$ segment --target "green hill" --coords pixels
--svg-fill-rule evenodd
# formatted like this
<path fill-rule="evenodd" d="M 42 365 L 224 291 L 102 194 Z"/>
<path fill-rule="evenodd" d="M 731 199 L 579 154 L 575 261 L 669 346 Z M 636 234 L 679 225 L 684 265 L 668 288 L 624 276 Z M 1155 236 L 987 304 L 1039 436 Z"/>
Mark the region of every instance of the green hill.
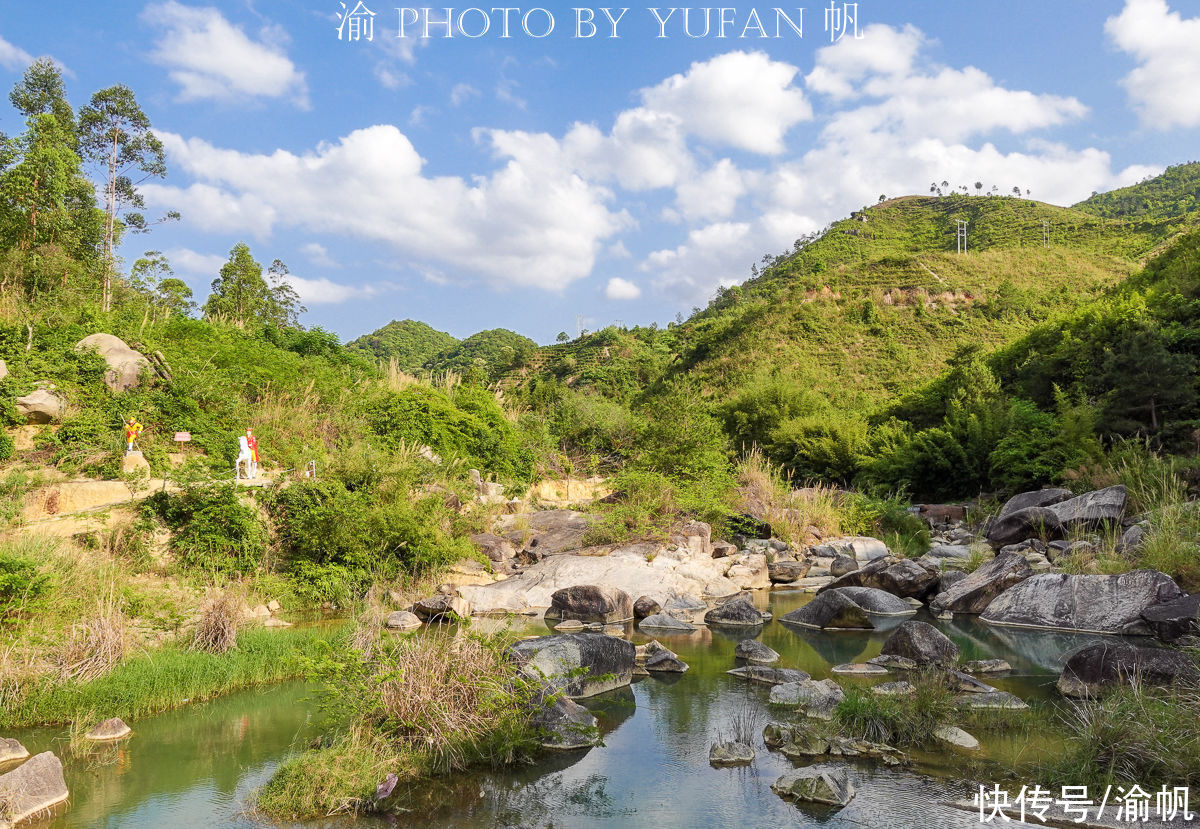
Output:
<path fill-rule="evenodd" d="M 479 332 L 443 350 L 428 360 L 423 367 L 434 373 L 454 372 L 463 375 L 479 375 L 489 381 L 494 381 L 507 372 L 527 363 L 536 352 L 538 347 L 534 341 L 507 329 L 499 328 Z"/>
<path fill-rule="evenodd" d="M 1195 210 L 1200 203 L 1200 161 L 1170 167 L 1160 175 L 1132 186 L 1094 195 L 1088 199 L 1074 206 L 1076 210 L 1107 218 L 1173 218 L 1180 217 Z"/>
<path fill-rule="evenodd" d="M 371 333 L 362 336 L 345 345 L 348 349 L 380 361 L 388 362 L 394 359 L 399 370 L 412 374 L 421 371 L 429 360 L 439 353 L 455 346 L 459 341 L 450 334 L 436 330 L 426 323 L 409 319 L 394 321 Z"/>

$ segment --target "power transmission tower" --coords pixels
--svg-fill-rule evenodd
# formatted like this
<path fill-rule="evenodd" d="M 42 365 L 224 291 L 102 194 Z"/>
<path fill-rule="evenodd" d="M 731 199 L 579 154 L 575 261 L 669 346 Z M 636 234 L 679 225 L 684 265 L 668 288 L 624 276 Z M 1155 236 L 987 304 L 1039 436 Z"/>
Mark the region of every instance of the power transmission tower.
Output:
<path fill-rule="evenodd" d="M 959 255 L 967 253 L 967 228 L 968 222 L 965 220 L 957 220 L 957 251 Z"/>
<path fill-rule="evenodd" d="M 1050 239 L 1050 222 L 1044 219 L 1042 223 L 1043 227 L 1043 244 L 1044 248 L 1048 248 Z"/>

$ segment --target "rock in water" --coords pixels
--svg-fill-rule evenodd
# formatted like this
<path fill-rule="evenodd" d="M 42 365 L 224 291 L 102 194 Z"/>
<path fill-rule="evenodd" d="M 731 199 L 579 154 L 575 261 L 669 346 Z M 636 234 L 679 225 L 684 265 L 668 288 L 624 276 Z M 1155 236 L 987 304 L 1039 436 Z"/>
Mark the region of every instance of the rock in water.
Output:
<path fill-rule="evenodd" d="M 930 608 L 937 612 L 948 611 L 957 613 L 980 614 L 987 608 L 994 598 L 1006 590 L 1034 575 L 1033 569 L 1021 554 L 1000 552 L 996 557 L 956 583 L 947 591 L 939 594 L 931 601 Z"/>
<path fill-rule="evenodd" d="M 999 659 L 989 659 L 987 660 L 974 660 L 964 663 L 963 670 L 967 673 L 971 674 L 1008 672 L 1012 670 L 1011 664 L 1005 660 Z"/>
<path fill-rule="evenodd" d="M 923 598 L 935 589 L 939 580 L 939 574 L 937 568 L 925 566 L 909 559 L 904 559 L 889 564 L 885 569 L 862 575 L 861 582 L 863 587 L 877 589 L 902 598 Z"/>
<path fill-rule="evenodd" d="M 551 598 L 551 605 L 544 615 L 547 620 L 572 619 L 588 622 L 597 622 L 606 624 L 624 622 L 634 618 L 633 602 L 629 594 L 615 587 L 602 587 L 594 585 L 578 585 L 556 591 Z"/>
<path fill-rule="evenodd" d="M 1194 594 L 1162 604 L 1152 606 L 1142 611 L 1142 617 L 1156 636 L 1166 642 L 1174 642 L 1190 635 L 1200 635 L 1200 594 Z"/>
<path fill-rule="evenodd" d="M 715 743 L 710 747 L 709 761 L 712 766 L 744 765 L 754 761 L 755 753 L 752 747 L 740 742 L 730 741 L 726 742 Z"/>
<path fill-rule="evenodd" d="M 468 618 L 471 614 L 471 609 L 468 601 L 457 596 L 439 594 L 414 603 L 413 612 L 422 620 L 426 622 L 437 622 L 452 621 L 457 618 Z"/>
<path fill-rule="evenodd" d="M 20 742 L 14 739 L 0 738 L 0 765 L 6 764 L 19 760 L 23 760 L 29 757 L 29 752 Z"/>
<path fill-rule="evenodd" d="M 744 639 L 735 647 L 734 654 L 735 658 L 744 660 L 752 664 L 769 665 L 778 661 L 780 656 L 777 652 L 764 644 L 753 639 Z"/>
<path fill-rule="evenodd" d="M 105 384 L 114 392 L 122 392 L 134 388 L 138 385 L 141 373 L 150 367 L 150 363 L 142 354 L 131 348 L 121 339 L 113 335 L 102 333 L 97 333 L 84 338 L 76 344 L 75 349 L 79 351 L 90 350 L 100 355 L 105 361 L 108 367 L 104 379 Z"/>
<path fill-rule="evenodd" d="M 650 630 L 683 633 L 689 633 L 696 630 L 695 626 L 671 616 L 664 614 L 656 614 L 643 619 L 638 625 L 639 630 Z"/>
<path fill-rule="evenodd" d="M 791 669 L 785 669 L 762 666 L 749 665 L 729 670 L 725 673 L 750 681 L 770 685 L 776 685 L 793 682 L 801 682 L 810 678 L 808 674 L 802 671 Z"/>
<path fill-rule="evenodd" d="M 747 600 L 737 599 L 721 605 L 705 613 L 704 619 L 705 623 L 711 626 L 734 626 L 749 627 L 763 624 L 763 618 L 759 610 Z"/>
<path fill-rule="evenodd" d="M 844 770 L 819 771 L 808 769 L 797 769 L 784 774 L 771 786 L 772 790 L 781 797 L 804 801 L 840 806 L 845 806 L 853 798 L 855 791 Z"/>
<path fill-rule="evenodd" d="M 16 825 L 36 814 L 50 809 L 68 799 L 69 791 L 64 780 L 62 762 L 51 752 L 44 752 L 33 757 L 14 770 L 0 776 L 0 821 L 4 821 L 3 825 Z"/>
<path fill-rule="evenodd" d="M 556 750 L 571 750 L 589 747 L 599 744 L 599 733 L 597 720 L 587 709 L 570 699 L 545 688 L 538 701 L 539 708 L 530 720 L 537 731 L 540 743 L 544 748 Z"/>
<path fill-rule="evenodd" d="M 1040 574 L 1027 579 L 994 598 L 980 618 L 991 624 L 1118 634 L 1147 634 L 1151 632 L 1142 615 L 1148 608 L 1181 598 L 1184 594 L 1170 577 L 1154 570 L 1140 570 L 1114 576 L 1092 575 Z"/>
<path fill-rule="evenodd" d="M 936 665 L 946 667 L 956 663 L 961 652 L 956 644 L 935 628 L 927 623 L 918 621 L 906 621 L 897 627 L 881 647 L 881 655 L 893 655 L 908 658 L 921 665 Z"/>
<path fill-rule="evenodd" d="M 957 748 L 969 751 L 977 751 L 981 748 L 978 740 L 970 734 L 954 726 L 944 725 L 934 730 L 934 737 L 940 741 Z"/>
<path fill-rule="evenodd" d="M 818 629 L 874 629 L 874 625 L 861 607 L 845 595 L 839 591 L 821 592 L 808 604 L 781 617 L 780 622 Z"/>
<path fill-rule="evenodd" d="M 811 562 L 807 560 L 799 561 L 776 561 L 768 565 L 769 580 L 773 583 L 791 583 L 806 576 L 811 567 Z"/>
<path fill-rule="evenodd" d="M 798 682 L 791 682 L 773 686 L 771 690 L 769 700 L 770 704 L 791 706 L 800 709 L 806 716 L 817 719 L 828 720 L 832 719 L 834 711 L 844 698 L 844 692 L 836 682 L 830 679 L 819 681 L 809 679 Z"/>
<path fill-rule="evenodd" d="M 1115 686 L 1138 684 L 1161 686 L 1179 683 L 1191 683 L 1200 680 L 1200 672 L 1193 661 L 1183 652 L 1159 648 L 1141 648 L 1118 642 L 1099 642 L 1084 647 L 1069 657 L 1056 686 L 1065 696 L 1078 697 L 1095 696 Z"/>
<path fill-rule="evenodd" d="M 648 596 L 641 596 L 634 602 L 633 609 L 634 619 L 641 620 L 659 614 L 662 609 L 660 603 L 656 600 Z"/>
<path fill-rule="evenodd" d="M 405 631 L 417 629 L 422 625 L 421 619 L 413 613 L 408 611 L 396 611 L 389 614 L 386 618 L 385 623 L 385 627 L 389 629 Z"/>
<path fill-rule="evenodd" d="M 678 658 L 677 654 L 665 648 L 661 648 L 647 657 L 644 666 L 646 670 L 650 672 L 681 673 L 686 672 L 689 666 Z"/>
<path fill-rule="evenodd" d="M 914 616 L 917 610 L 907 602 L 895 595 L 886 591 L 869 587 L 846 587 L 832 592 L 840 593 L 849 599 L 869 614 L 881 616 Z"/>
<path fill-rule="evenodd" d="M 555 689 L 572 698 L 583 698 L 628 685 L 632 677 L 636 653 L 634 644 L 622 639 L 597 633 L 575 633 L 550 635 L 519 641 L 510 647 L 510 651 L 528 677 L 548 680 Z"/>
<path fill-rule="evenodd" d="M 114 741 L 122 739 L 132 733 L 131 728 L 119 718 L 110 718 L 99 723 L 83 734 L 86 739 L 96 741 Z"/>

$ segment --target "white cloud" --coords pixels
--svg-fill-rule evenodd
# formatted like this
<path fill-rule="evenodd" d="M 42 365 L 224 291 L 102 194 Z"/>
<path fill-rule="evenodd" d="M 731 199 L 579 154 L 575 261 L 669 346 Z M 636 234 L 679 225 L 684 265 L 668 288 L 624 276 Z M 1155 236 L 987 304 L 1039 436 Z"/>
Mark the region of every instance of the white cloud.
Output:
<path fill-rule="evenodd" d="M 316 242 L 310 242 L 301 246 L 300 250 L 311 263 L 319 267 L 335 268 L 339 266 L 337 262 L 330 257 L 326 247 Z"/>
<path fill-rule="evenodd" d="M 285 279 L 296 291 L 301 301 L 308 305 L 337 304 L 356 298 L 369 298 L 377 295 L 390 286 L 382 284 L 371 284 L 360 286 L 352 286 L 334 282 L 326 278 L 305 278 L 290 274 Z"/>
<path fill-rule="evenodd" d="M 143 13 L 143 20 L 163 31 L 150 56 L 156 63 L 167 68 L 169 76 L 181 86 L 180 99 L 185 101 L 210 99 L 231 100 L 246 98 L 272 98 L 289 97 L 301 108 L 308 108 L 305 76 L 279 47 L 268 41 L 285 39 L 283 32 L 275 27 L 266 32 L 267 41 L 254 41 L 240 28 L 232 24 L 216 8 L 184 6 L 174 0 L 148 5 Z"/>
<path fill-rule="evenodd" d="M 639 298 L 642 292 L 638 285 L 628 280 L 619 277 L 609 278 L 605 291 L 605 296 L 611 300 L 633 300 Z"/>
<path fill-rule="evenodd" d="M 407 73 L 397 71 L 382 62 L 375 67 L 375 76 L 385 88 L 392 90 L 403 88 L 412 85 L 412 80 Z"/>
<path fill-rule="evenodd" d="M 239 224 L 217 211 L 261 204 L 260 230 L 284 225 L 387 244 L 416 268 L 443 272 L 456 281 L 478 278 L 495 287 L 526 286 L 556 291 L 589 274 L 605 240 L 630 223 L 627 215 L 607 208 L 611 194 L 559 165 L 509 156 L 497 149 L 500 166 L 488 175 L 465 179 L 453 176 L 428 177 L 421 172 L 424 163 L 407 137 L 391 124 L 365 128 L 299 156 L 281 149 L 269 154 L 242 153 L 164 132 L 161 136 L 174 168 L 203 181 L 184 189 L 162 185 L 145 189 L 149 200 L 180 210 L 212 228 Z"/>
<path fill-rule="evenodd" d="M 187 248 L 176 248 L 163 251 L 173 270 L 180 274 L 204 279 L 206 284 L 217 277 L 221 268 L 229 259 L 225 256 L 200 253 Z"/>
<path fill-rule="evenodd" d="M 1161 129 L 1200 126 L 1200 17 L 1185 18 L 1169 8 L 1165 0 L 1128 0 L 1122 12 L 1106 21 L 1105 30 L 1117 47 L 1134 56 L 1139 64 L 1121 81 L 1144 125 Z"/>
<path fill-rule="evenodd" d="M 185 221 L 207 232 L 230 232 L 246 234 L 261 240 L 269 237 L 277 217 L 277 212 L 274 206 L 252 193 L 235 194 L 206 183 L 196 183 L 184 188 L 148 182 L 141 185 L 139 189 L 150 206 L 169 210 L 184 205 Z"/>
<path fill-rule="evenodd" d="M 458 83 L 452 89 L 450 93 L 450 99 L 451 105 L 457 107 L 464 103 L 471 97 L 476 97 L 480 95 L 480 91 L 471 85 L 466 83 Z"/>
<path fill-rule="evenodd" d="M 22 71 L 35 59 L 32 55 L 0 36 L 0 66 L 13 71 Z"/>
<path fill-rule="evenodd" d="M 678 213 L 688 220 L 713 220 L 726 218 L 733 213 L 740 198 L 745 194 L 750 176 L 735 166 L 731 160 L 723 159 L 702 174 L 681 182 L 676 189 L 676 205 Z"/>

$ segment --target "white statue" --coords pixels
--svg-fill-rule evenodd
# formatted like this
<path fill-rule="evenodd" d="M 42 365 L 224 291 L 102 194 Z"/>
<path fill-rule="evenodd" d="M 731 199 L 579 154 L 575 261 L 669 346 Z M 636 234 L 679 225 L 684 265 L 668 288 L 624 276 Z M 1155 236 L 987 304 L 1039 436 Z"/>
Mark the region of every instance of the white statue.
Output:
<path fill-rule="evenodd" d="M 245 479 L 252 479 L 255 472 L 252 453 L 246 437 L 240 435 L 238 439 L 239 445 L 239 452 L 235 464 L 235 480 L 240 479 L 242 466 L 244 463 L 246 472 Z"/>

